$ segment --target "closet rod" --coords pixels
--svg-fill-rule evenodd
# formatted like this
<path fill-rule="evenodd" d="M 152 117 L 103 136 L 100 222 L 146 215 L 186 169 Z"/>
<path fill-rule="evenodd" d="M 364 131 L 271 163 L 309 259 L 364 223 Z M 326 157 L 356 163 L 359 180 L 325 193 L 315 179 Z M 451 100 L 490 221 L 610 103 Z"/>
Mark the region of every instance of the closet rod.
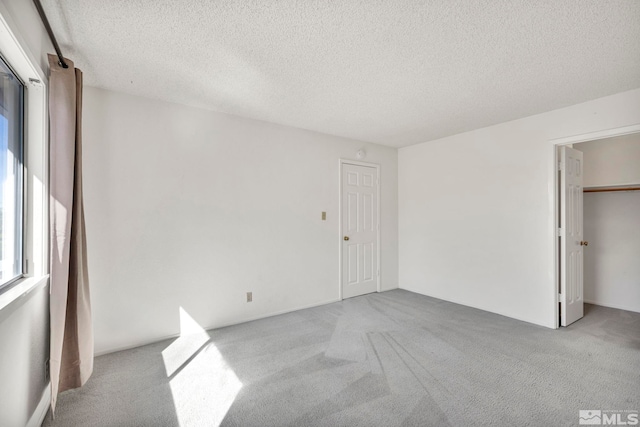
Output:
<path fill-rule="evenodd" d="M 582 191 L 585 193 L 600 192 L 611 192 L 632 191 L 639 191 L 640 187 L 620 187 L 618 188 L 586 188 Z"/>
<path fill-rule="evenodd" d="M 66 69 L 68 65 L 65 61 L 62 53 L 45 13 L 42 7 L 40 0 L 33 0 L 33 4 L 34 3 L 50 39 L 53 45 L 59 60 L 59 65 Z"/>

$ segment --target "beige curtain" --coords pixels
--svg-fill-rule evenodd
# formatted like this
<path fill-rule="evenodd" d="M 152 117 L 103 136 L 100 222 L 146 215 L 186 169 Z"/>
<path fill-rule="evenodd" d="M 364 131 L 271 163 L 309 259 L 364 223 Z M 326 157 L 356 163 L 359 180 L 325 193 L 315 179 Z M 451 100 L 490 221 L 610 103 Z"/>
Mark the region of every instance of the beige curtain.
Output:
<path fill-rule="evenodd" d="M 49 83 L 50 157 L 50 223 L 51 237 L 50 324 L 51 328 L 50 349 L 50 365 L 52 396 L 52 409 L 54 411 L 58 393 L 68 389 L 80 387 L 86 382 L 93 370 L 93 339 L 87 261 L 82 186 L 82 153 L 81 149 L 82 135 L 82 72 L 74 67 L 73 62 L 65 60 L 69 67 L 65 69 L 58 62 L 57 56 L 49 55 L 50 74 Z"/>

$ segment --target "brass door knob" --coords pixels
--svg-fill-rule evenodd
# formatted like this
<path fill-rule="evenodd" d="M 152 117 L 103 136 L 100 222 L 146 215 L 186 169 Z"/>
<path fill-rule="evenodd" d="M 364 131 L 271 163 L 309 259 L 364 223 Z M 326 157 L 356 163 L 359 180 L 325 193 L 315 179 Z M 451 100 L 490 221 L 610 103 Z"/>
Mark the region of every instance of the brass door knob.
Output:
<path fill-rule="evenodd" d="M 349 237 L 348 236 L 344 236 L 343 240 L 344 238 L 344 241 L 349 241 Z"/>
<path fill-rule="evenodd" d="M 588 246 L 588 241 L 581 241 L 580 244 L 582 246 Z"/>

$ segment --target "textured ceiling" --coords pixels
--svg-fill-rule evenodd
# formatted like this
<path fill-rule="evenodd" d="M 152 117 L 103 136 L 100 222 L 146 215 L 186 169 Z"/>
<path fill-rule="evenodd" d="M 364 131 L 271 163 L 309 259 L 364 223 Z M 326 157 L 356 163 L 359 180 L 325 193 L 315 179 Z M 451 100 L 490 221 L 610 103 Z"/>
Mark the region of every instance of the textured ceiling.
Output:
<path fill-rule="evenodd" d="M 221 1 L 199 0 L 42 0 L 64 53 L 84 71 L 86 84 L 360 140 L 401 147 L 550 110 L 640 87 L 640 0 L 427 0 L 341 0 Z"/>

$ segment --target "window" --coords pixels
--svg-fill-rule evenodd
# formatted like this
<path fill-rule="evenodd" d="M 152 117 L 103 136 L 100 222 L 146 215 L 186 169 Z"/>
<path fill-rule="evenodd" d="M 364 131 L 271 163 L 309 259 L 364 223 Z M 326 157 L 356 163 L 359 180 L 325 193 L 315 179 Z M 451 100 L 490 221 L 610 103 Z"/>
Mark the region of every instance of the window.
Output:
<path fill-rule="evenodd" d="M 13 21 L 6 19 L 8 13 L 0 0 L 0 318 L 4 309 L 35 289 L 47 286 L 49 266 L 48 182 L 47 105 L 47 77 L 43 67 L 46 63 L 42 55 L 33 55 L 19 43 L 20 33 L 12 29 Z"/>
<path fill-rule="evenodd" d="M 0 208 L 0 288 L 22 276 L 23 240 L 23 159 L 24 153 L 23 134 L 24 100 L 24 86 L 3 59 L 0 62 Z"/>

